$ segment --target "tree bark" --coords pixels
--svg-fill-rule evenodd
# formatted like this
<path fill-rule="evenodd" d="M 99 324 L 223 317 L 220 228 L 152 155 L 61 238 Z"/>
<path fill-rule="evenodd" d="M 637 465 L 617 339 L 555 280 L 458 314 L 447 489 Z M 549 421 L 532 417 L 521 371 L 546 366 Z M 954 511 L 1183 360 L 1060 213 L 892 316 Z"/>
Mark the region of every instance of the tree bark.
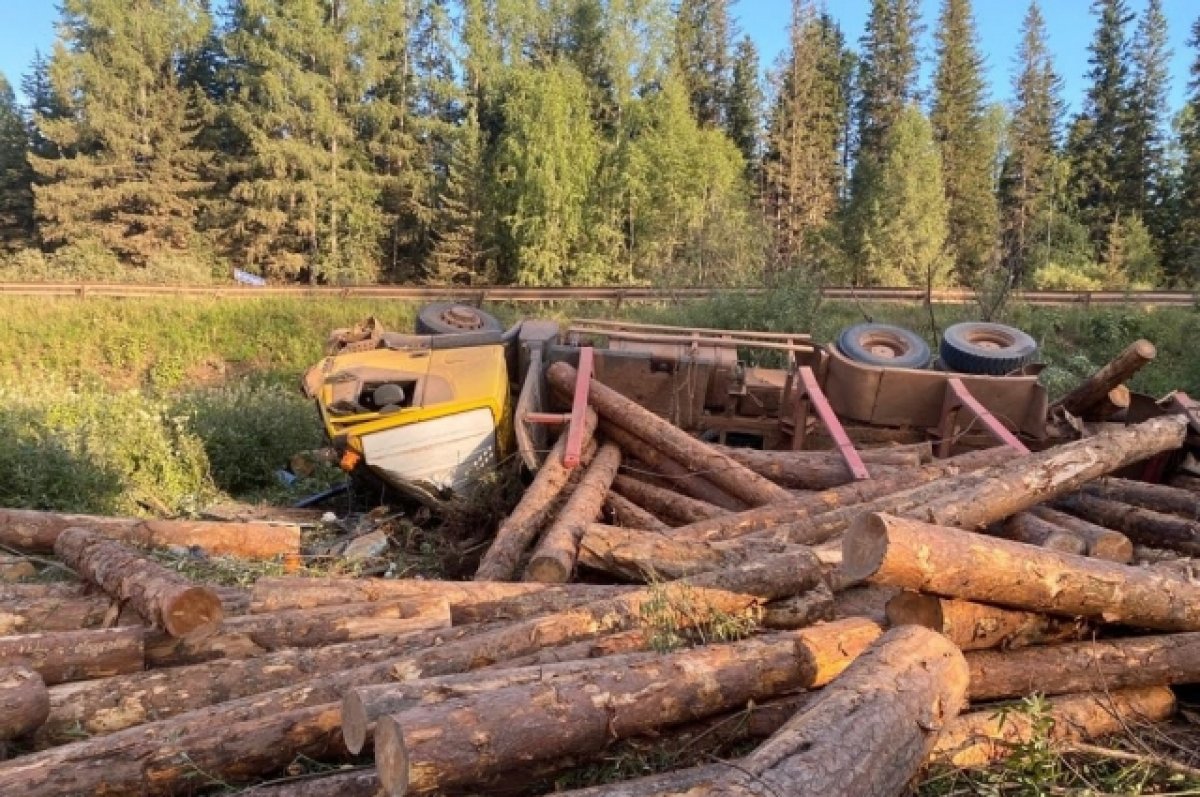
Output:
<path fill-rule="evenodd" d="M 1076 555 L 1087 555 L 1088 546 L 1085 540 L 1065 529 L 1028 512 L 1018 512 L 1002 524 L 997 524 L 991 527 L 997 535 L 1017 542 L 1044 547 L 1058 552 Z"/>
<path fill-rule="evenodd" d="M 1102 400 L 1088 410 L 1083 420 L 1094 422 L 1103 422 L 1108 421 L 1129 408 L 1131 401 L 1131 393 L 1125 385 L 1119 385 L 1108 392 Z"/>
<path fill-rule="evenodd" d="M 1160 484 L 1155 484 L 1112 477 L 1108 477 L 1084 486 L 1083 491 L 1094 496 L 1132 505 L 1162 513 L 1173 514 L 1189 520 L 1200 520 L 1200 497 L 1191 491 Z"/>
<path fill-rule="evenodd" d="M 1171 689 L 1161 686 L 1150 686 L 1101 694 L 1066 695 L 1052 700 L 1046 717 L 1037 717 L 1018 711 L 1000 713 L 991 708 L 962 715 L 940 735 L 932 753 L 934 762 L 960 767 L 978 767 L 1011 755 L 1015 746 L 1026 744 L 1043 735 L 1053 742 L 1082 741 L 1125 731 L 1131 726 L 1167 720 L 1175 712 L 1175 699 Z M 1048 730 L 1037 727 L 1035 722 L 1053 720 Z"/>
<path fill-rule="evenodd" d="M 965 702 L 969 671 L 961 653 L 945 638 L 924 628 L 909 626 L 888 631 L 850 665 L 845 673 L 822 691 L 821 696 L 709 787 L 698 791 L 703 795 L 832 795 L 901 795 L 927 758 L 942 730 L 952 722 Z"/>
<path fill-rule="evenodd" d="M 656 486 L 626 475 L 618 475 L 614 482 L 613 487 L 618 494 L 655 515 L 663 517 L 677 525 L 692 523 L 717 517 L 727 516 L 730 512 L 714 505 Z"/>
<path fill-rule="evenodd" d="M 605 505 L 612 515 L 613 524 L 620 527 L 638 529 L 656 533 L 666 533 L 672 527 L 658 517 L 627 498 L 614 492 L 610 492 L 606 498 Z"/>
<path fill-rule="evenodd" d="M 644 582 L 653 579 L 673 580 L 705 571 L 738 565 L 762 557 L 786 552 L 796 547 L 785 543 L 749 538 L 723 543 L 705 543 L 676 540 L 638 530 L 623 529 L 599 524 L 590 524 L 584 534 L 580 546 L 580 562 L 590 568 L 603 571 L 628 580 Z"/>
<path fill-rule="evenodd" d="M 611 738 L 624 738 L 672 724 L 696 719 L 788 690 L 813 685 L 825 674 L 842 669 L 858 651 L 846 654 L 846 628 L 831 625 L 783 635 L 778 642 L 753 642 L 699 648 L 643 661 L 612 670 L 590 670 L 553 682 L 511 687 L 437 705 L 419 707 L 379 718 L 375 740 L 376 762 L 384 789 L 391 794 L 425 793 L 438 789 L 474 783 L 501 771 L 588 750 L 602 749 Z"/>
<path fill-rule="evenodd" d="M 1171 476 L 1167 483 L 1168 485 L 1177 489 L 1181 489 L 1194 494 L 1200 492 L 1200 477 L 1187 472 L 1180 471 Z"/>
<path fill-rule="evenodd" d="M 904 495 L 914 488 L 952 476 L 1011 461 L 1012 455 L 1009 450 L 997 448 L 955 457 L 920 469 L 899 473 L 886 478 L 860 481 L 788 503 L 756 508 L 724 517 L 678 527 L 667 534 L 674 539 L 708 541 L 725 540 L 773 529 L 784 523 L 801 524 L 810 518 L 865 504 L 891 496 Z"/>
<path fill-rule="evenodd" d="M 225 620 L 217 633 L 199 640 L 178 639 L 164 634 L 153 635 L 146 641 L 146 661 L 150 667 L 173 667 L 224 658 L 249 658 L 285 648 L 311 648 L 378 637 L 395 637 L 426 631 L 449 628 L 451 624 L 449 607 L 444 598 L 419 600 L 368 602 L 310 609 L 248 615 Z"/>
<path fill-rule="evenodd" d="M 34 553 L 53 553 L 58 535 L 69 527 L 85 527 L 116 540 L 141 547 L 196 547 L 213 556 L 227 556 L 251 559 L 271 559 L 278 556 L 299 554 L 300 548 L 300 529 L 297 525 L 259 522 L 235 523 L 205 521 L 151 520 L 132 518 L 113 518 L 13 509 L 0 509 L 0 544 Z"/>
<path fill-rule="evenodd" d="M 139 671 L 144 669 L 143 644 L 144 629 L 138 625 L 119 628 L 96 630 L 49 632 L 0 637 L 0 662 L 20 661 L 37 671 L 48 685 Z"/>
<path fill-rule="evenodd" d="M 549 453 L 530 486 L 526 489 L 517 505 L 497 530 L 495 538 L 482 560 L 474 576 L 478 581 L 510 581 L 516 578 L 521 558 L 532 543 L 547 519 L 555 503 L 567 485 L 573 472 L 565 467 L 563 460 L 568 436 L 564 430 Z M 598 420 L 596 414 L 589 409 L 586 415 L 583 433 L 585 442 L 593 437 Z"/>
<path fill-rule="evenodd" d="M 125 545 L 89 529 L 71 528 L 60 533 L 55 545 L 56 554 L 82 576 L 122 603 L 130 605 L 149 623 L 173 636 L 194 639 L 200 639 L 215 632 L 223 618 L 223 605 L 220 598 L 213 590 L 199 585 L 139 554 Z"/>
<path fill-rule="evenodd" d="M 854 482 L 855 478 L 838 452 L 786 451 L 767 451 L 736 447 L 713 445 L 714 449 L 783 487 L 807 490 L 825 490 Z M 873 478 L 885 478 L 896 473 L 900 469 L 915 469 L 922 465 L 919 447 L 905 447 L 895 450 L 883 449 L 862 451 L 860 455 Z"/>
<path fill-rule="evenodd" d="M 786 490 L 741 465 L 608 387 L 594 379 L 590 382 L 589 401 L 600 416 L 609 422 L 626 430 L 694 472 L 699 472 L 734 497 L 751 505 L 759 505 L 789 500 Z M 547 372 L 547 380 L 558 390 L 568 395 L 573 392 L 576 375 L 575 369 L 567 363 L 552 364 Z"/>
<path fill-rule="evenodd" d="M 1030 513 L 1045 521 L 1049 522 L 1066 530 L 1085 541 L 1087 545 L 1087 554 L 1092 557 L 1122 563 L 1130 563 L 1133 558 L 1133 543 L 1127 536 L 1118 532 L 1045 506 L 1039 506 L 1029 509 Z"/>
<path fill-rule="evenodd" d="M 763 608 L 762 627 L 774 629 L 798 629 L 808 627 L 820 622 L 834 620 L 836 611 L 834 594 L 825 583 L 819 583 L 809 591 L 792 597 L 767 603 Z"/>
<path fill-rule="evenodd" d="M 520 619 L 570 609 L 592 601 L 608 599 L 631 591 L 637 587 L 579 584 L 550 585 L 530 583 L 441 581 L 437 580 L 276 577 L 259 579 L 251 589 L 251 613 L 259 613 L 340 605 L 350 602 L 415 599 L 444 597 L 450 605 L 452 621 L 455 626 L 494 620 Z"/>
<path fill-rule="evenodd" d="M 288 778 L 254 787 L 236 793 L 231 797 L 376 797 L 380 787 L 377 773 L 374 767 L 358 767 L 350 770 L 293 778 Z"/>
<path fill-rule="evenodd" d="M 44 681 L 40 674 L 25 663 L 0 664 L 0 741 L 7 741 L 30 734 L 44 723 L 49 713 L 49 695 Z"/>
<path fill-rule="evenodd" d="M 842 570 L 849 578 L 866 579 L 943 596 L 983 602 L 1022 610 L 1092 618 L 1098 621 L 1162 630 L 1200 630 L 1200 585 L 1144 569 L 1091 558 L 1066 555 L 1028 545 L 881 514 L 871 514 L 859 519 L 844 539 Z"/>
<path fill-rule="evenodd" d="M 1134 342 L 1108 363 L 1056 403 L 1071 414 L 1082 417 L 1105 400 L 1110 391 L 1126 382 L 1143 367 L 1155 359 L 1156 353 L 1154 345 L 1149 341 L 1143 339 Z"/>
<path fill-rule="evenodd" d="M 1108 692 L 1112 690 L 1168 684 L 1184 684 L 1200 682 L 1200 633 L 1173 634 L 1086 641 L 1045 646 L 1036 646 L 1008 651 L 974 651 L 967 656 L 971 672 L 970 700 L 983 701 L 1017 698 L 1035 692 L 1051 695 L 1079 692 Z"/>
<path fill-rule="evenodd" d="M 910 624 L 920 625 L 943 634 L 964 651 L 994 648 L 1012 648 L 1053 643 L 1079 639 L 1088 631 L 1084 623 L 1027 612 L 1016 611 L 970 601 L 947 599 L 906 591 L 898 594 L 887 603 L 886 612 L 889 623 L 894 626 Z"/>
<path fill-rule="evenodd" d="M 655 471 L 657 475 L 666 480 L 678 491 L 693 498 L 729 511 L 739 511 L 745 509 L 747 504 L 726 492 L 702 475 L 695 473 L 625 429 L 608 421 L 601 421 L 601 428 L 606 438 L 618 444 L 627 457 L 636 459 Z"/>
<path fill-rule="evenodd" d="M 525 580 L 544 583 L 566 583 L 574 573 L 580 540 L 587 525 L 594 522 L 600 514 L 606 497 L 620 466 L 621 458 L 620 448 L 612 443 L 605 443 L 599 450 L 586 472 L 564 505 L 557 518 L 548 528 L 535 549 L 525 570 Z"/>
<path fill-rule="evenodd" d="M 0 588 L 0 635 L 24 634 L 38 632 L 81 630 L 100 627 L 109 619 L 115 619 L 117 606 L 113 600 L 105 595 L 98 595 L 74 597 L 10 597 Z"/>
<path fill-rule="evenodd" d="M 1162 548 L 1167 548 L 1193 556 L 1200 555 L 1200 522 L 1086 494 L 1082 493 L 1064 497 L 1055 503 L 1056 507 L 1096 524 L 1119 530 L 1135 543 Z"/>

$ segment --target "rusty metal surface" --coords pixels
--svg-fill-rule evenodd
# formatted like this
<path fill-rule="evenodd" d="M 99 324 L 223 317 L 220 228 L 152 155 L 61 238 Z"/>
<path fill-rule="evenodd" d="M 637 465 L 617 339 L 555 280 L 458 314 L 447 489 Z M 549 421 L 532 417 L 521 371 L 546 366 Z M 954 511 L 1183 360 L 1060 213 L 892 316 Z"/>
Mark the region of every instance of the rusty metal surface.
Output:
<path fill-rule="evenodd" d="M 939 456 L 944 457 L 950 456 L 952 447 L 959 431 L 958 419 L 962 413 L 967 414 L 984 426 L 996 439 L 1019 454 L 1029 454 L 1029 449 L 995 418 L 968 389 L 959 377 L 951 377 L 947 382 L 941 422 L 939 426 Z"/>

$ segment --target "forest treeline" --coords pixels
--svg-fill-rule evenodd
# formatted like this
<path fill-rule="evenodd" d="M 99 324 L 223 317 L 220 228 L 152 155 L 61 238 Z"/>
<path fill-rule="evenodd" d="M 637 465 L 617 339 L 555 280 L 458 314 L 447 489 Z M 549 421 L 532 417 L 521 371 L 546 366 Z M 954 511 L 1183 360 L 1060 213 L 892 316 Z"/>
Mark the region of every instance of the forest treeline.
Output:
<path fill-rule="evenodd" d="M 28 108 L 0 81 L 0 278 L 199 281 L 240 268 L 276 279 L 342 284 L 382 280 L 445 283 L 735 285 L 791 274 L 857 285 L 1088 288 L 1190 284 L 1200 277 L 1200 18 L 1191 28 L 1191 76 L 1172 75 L 1163 0 L 1151 0 L 1135 15 L 1126 0 L 1095 0 L 1086 95 L 1070 118 L 1037 0 L 1030 2 L 1012 61 L 1010 103 L 993 102 L 970 0 L 942 0 L 937 19 L 921 20 L 918 0 L 872 0 L 866 27 L 856 41 L 814 0 L 791 0 L 787 50 L 765 71 L 752 40 L 739 34 L 728 0 L 222 0 L 62 0 L 57 42 L 21 79 Z M 1170 80 L 1189 80 L 1186 106 L 1174 113 L 1167 101 Z M 928 86 L 919 77 L 924 60 L 934 63 Z M 921 51 L 928 25 L 935 51 Z"/>

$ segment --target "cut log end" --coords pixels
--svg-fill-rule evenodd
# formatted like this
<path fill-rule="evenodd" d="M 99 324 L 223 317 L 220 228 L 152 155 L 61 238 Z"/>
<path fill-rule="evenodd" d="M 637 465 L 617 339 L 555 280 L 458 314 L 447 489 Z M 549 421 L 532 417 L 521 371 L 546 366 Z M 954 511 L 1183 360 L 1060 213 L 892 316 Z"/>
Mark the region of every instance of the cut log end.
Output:
<path fill-rule="evenodd" d="M 525 581 L 549 584 L 566 584 L 570 579 L 571 573 L 560 560 L 551 556 L 537 556 L 530 561 L 527 567 L 525 577 Z"/>
<path fill-rule="evenodd" d="M 385 716 L 378 721 L 375 736 L 375 747 L 376 765 L 384 793 L 393 797 L 400 797 L 408 792 L 409 784 L 409 760 L 400 725 L 393 717 Z"/>
<path fill-rule="evenodd" d="M 47 720 L 50 710 L 49 694 L 42 676 L 25 663 L 21 662 L 0 667 L 0 742 L 15 739 L 33 732 Z"/>
<path fill-rule="evenodd" d="M 172 597 L 163 614 L 165 630 L 171 635 L 191 641 L 205 638 L 215 633 L 223 622 L 224 610 L 220 598 L 209 589 L 199 586 L 182 590 Z"/>
<path fill-rule="evenodd" d="M 916 625 L 941 632 L 944 626 L 944 620 L 941 601 L 936 597 L 909 591 L 905 591 L 898 594 L 887 602 L 885 609 L 887 619 L 890 626 Z"/>
<path fill-rule="evenodd" d="M 1156 356 L 1157 352 L 1155 345 L 1150 341 L 1143 339 L 1139 339 L 1131 347 L 1142 360 L 1149 361 L 1153 360 Z"/>
<path fill-rule="evenodd" d="M 888 540 L 886 519 L 876 514 L 864 514 L 853 522 L 843 538 L 841 572 L 848 582 L 854 583 L 867 579 L 881 567 L 888 549 Z"/>
<path fill-rule="evenodd" d="M 357 691 L 352 689 L 346 693 L 343 698 L 341 711 L 343 739 L 348 750 L 353 754 L 359 754 L 366 746 L 369 725 L 368 712 L 361 696 Z"/>

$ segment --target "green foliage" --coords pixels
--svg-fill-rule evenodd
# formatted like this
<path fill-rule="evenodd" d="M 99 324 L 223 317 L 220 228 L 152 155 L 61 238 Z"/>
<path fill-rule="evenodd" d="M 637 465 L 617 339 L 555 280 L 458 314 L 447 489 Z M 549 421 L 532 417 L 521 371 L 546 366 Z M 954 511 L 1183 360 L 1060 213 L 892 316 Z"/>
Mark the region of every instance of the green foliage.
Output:
<path fill-rule="evenodd" d="M 906 107 L 918 98 L 916 84 L 919 62 L 917 43 L 922 31 L 916 0 L 872 0 L 865 32 L 861 40 L 858 81 L 859 93 L 855 110 L 858 133 L 858 161 L 869 167 L 884 157 L 891 128 L 903 114 Z"/>
<path fill-rule="evenodd" d="M 680 76 L 688 96 L 692 113 L 701 126 L 712 127 L 722 125 L 730 91 L 730 37 L 729 0 L 680 0 L 676 8 L 674 60 L 676 73 Z"/>
<path fill-rule="evenodd" d="M 730 87 L 724 114 L 726 131 L 730 139 L 738 146 L 749 169 L 753 171 L 757 168 L 762 112 L 764 98 L 760 80 L 760 61 L 757 49 L 752 39 L 746 36 L 739 41 L 734 52 Z"/>
<path fill-rule="evenodd" d="M 33 214 L 32 177 L 27 160 L 29 141 L 24 119 L 11 86 L 4 77 L 0 74 L 0 249 L 14 249 L 28 244 L 33 230 Z"/>
<path fill-rule="evenodd" d="M 648 598 L 639 605 L 639 619 L 642 626 L 650 631 L 651 648 L 659 652 L 666 652 L 684 647 L 691 643 L 704 644 L 735 641 L 751 635 L 758 626 L 758 618 L 753 609 L 734 614 L 715 607 L 708 603 L 702 594 L 685 584 L 659 582 L 651 578 Z"/>
<path fill-rule="evenodd" d="M 1190 70 L 1189 94 L 1187 104 L 1180 116 L 1180 146 L 1183 158 L 1177 221 L 1170 243 L 1171 259 L 1168 267 L 1174 275 L 1190 283 L 1200 280 L 1200 17 L 1192 26 L 1189 42 L 1195 53 Z"/>

